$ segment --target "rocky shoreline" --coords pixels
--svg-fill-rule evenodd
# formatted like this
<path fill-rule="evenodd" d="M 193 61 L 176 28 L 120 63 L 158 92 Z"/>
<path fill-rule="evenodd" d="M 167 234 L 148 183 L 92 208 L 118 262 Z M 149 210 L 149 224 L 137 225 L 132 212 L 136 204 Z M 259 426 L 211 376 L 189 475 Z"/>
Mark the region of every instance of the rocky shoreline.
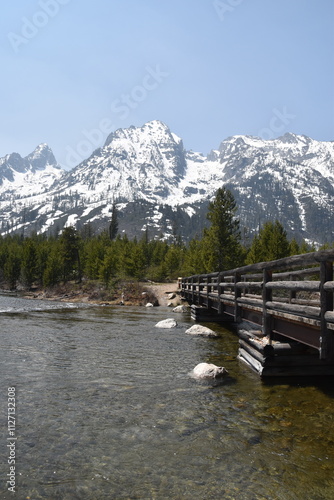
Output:
<path fill-rule="evenodd" d="M 96 284 L 82 284 L 68 283 L 47 289 L 40 289 L 36 287 L 29 291 L 23 290 L 17 290 L 17 294 L 23 298 L 56 301 L 90 303 L 100 305 L 144 306 L 148 303 L 152 303 L 155 306 L 175 306 L 180 304 L 180 298 L 178 294 L 177 282 L 167 283 L 151 283 L 125 282 L 111 292 L 102 288 Z"/>

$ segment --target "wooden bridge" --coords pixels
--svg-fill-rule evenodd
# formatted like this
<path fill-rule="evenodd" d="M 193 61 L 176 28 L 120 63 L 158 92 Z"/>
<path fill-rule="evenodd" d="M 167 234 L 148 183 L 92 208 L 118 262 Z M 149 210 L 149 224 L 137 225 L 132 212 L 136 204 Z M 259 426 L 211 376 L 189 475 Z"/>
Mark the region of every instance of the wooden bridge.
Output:
<path fill-rule="evenodd" d="M 334 289 L 333 272 L 334 250 L 329 250 L 294 256 L 269 262 L 264 262 L 227 271 L 190 276 L 181 280 L 181 295 L 192 307 L 192 317 L 197 320 L 217 321 L 222 322 L 229 321 L 239 324 L 239 357 L 263 376 L 270 375 L 291 375 L 334 374 L 334 324 L 333 295 Z M 242 330 L 242 325 L 248 326 Z"/>

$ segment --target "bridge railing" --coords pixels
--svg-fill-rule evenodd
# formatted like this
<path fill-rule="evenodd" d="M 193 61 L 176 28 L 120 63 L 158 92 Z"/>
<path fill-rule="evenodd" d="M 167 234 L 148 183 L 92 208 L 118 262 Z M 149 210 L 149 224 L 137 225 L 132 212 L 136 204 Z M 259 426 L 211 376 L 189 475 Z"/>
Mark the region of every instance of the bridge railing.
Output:
<path fill-rule="evenodd" d="M 328 250 L 289 257 L 269 262 L 263 262 L 225 271 L 186 277 L 181 279 L 181 294 L 189 303 L 208 308 L 221 315 L 232 317 L 235 322 L 246 320 L 262 326 L 263 335 L 268 335 L 270 343 L 277 335 L 283 335 L 319 349 L 321 359 L 334 357 L 333 344 L 334 317 L 333 306 L 333 296 L 334 288 L 333 273 L 334 251 Z"/>

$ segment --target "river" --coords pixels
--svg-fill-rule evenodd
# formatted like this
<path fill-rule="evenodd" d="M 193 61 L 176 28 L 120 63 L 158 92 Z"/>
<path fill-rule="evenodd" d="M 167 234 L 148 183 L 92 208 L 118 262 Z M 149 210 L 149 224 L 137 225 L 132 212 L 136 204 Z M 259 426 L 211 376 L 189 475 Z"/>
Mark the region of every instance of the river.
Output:
<path fill-rule="evenodd" d="M 282 379 L 265 382 L 236 359 L 238 344 L 236 335 L 220 326 L 209 324 L 219 335 L 218 339 L 195 338 L 184 333 L 192 322 L 188 315 L 172 313 L 168 308 L 102 307 L 30 300 L 0 295 L 1 348 L 0 361 L 1 380 L 0 395 L 2 428 L 1 498 L 64 500 L 141 499 L 170 499 L 321 500 L 334 498 L 334 379 Z M 199 382 L 190 376 L 191 369 L 202 360 L 228 368 L 229 376 L 221 382 Z M 7 425 L 8 388 L 15 388 L 15 441 L 10 440 Z M 8 490 L 7 476 L 10 472 L 9 457 L 12 443 L 14 449 L 15 494 Z M 171 330 L 157 329 L 155 323 L 169 317 L 176 317 L 179 326 Z"/>

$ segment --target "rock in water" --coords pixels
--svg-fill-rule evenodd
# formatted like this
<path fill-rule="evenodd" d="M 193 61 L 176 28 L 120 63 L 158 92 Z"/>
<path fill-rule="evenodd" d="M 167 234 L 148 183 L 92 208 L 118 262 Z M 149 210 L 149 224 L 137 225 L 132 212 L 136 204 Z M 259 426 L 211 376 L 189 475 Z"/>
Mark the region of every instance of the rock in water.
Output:
<path fill-rule="evenodd" d="M 196 378 L 219 378 L 228 375 L 228 371 L 223 367 L 219 367 L 213 364 L 207 363 L 199 363 L 193 370 L 193 376 Z"/>
<path fill-rule="evenodd" d="M 145 307 L 149 308 L 150 307 L 154 307 L 152 303 L 148 302 Z"/>
<path fill-rule="evenodd" d="M 180 306 L 176 306 L 173 310 L 173 312 L 180 313 L 186 313 L 188 312 L 188 308 L 187 307 L 183 305 L 178 305 Z"/>
<path fill-rule="evenodd" d="M 186 333 L 192 335 L 204 336 L 209 337 L 217 337 L 218 335 L 212 330 L 204 326 L 196 324 L 197 325 L 194 325 L 190 328 L 186 330 Z"/>
<path fill-rule="evenodd" d="M 177 322 L 172 318 L 168 318 L 170 319 L 166 319 L 159 322 L 155 325 L 158 328 L 166 328 L 166 329 L 170 328 L 174 328 L 177 326 Z"/>

